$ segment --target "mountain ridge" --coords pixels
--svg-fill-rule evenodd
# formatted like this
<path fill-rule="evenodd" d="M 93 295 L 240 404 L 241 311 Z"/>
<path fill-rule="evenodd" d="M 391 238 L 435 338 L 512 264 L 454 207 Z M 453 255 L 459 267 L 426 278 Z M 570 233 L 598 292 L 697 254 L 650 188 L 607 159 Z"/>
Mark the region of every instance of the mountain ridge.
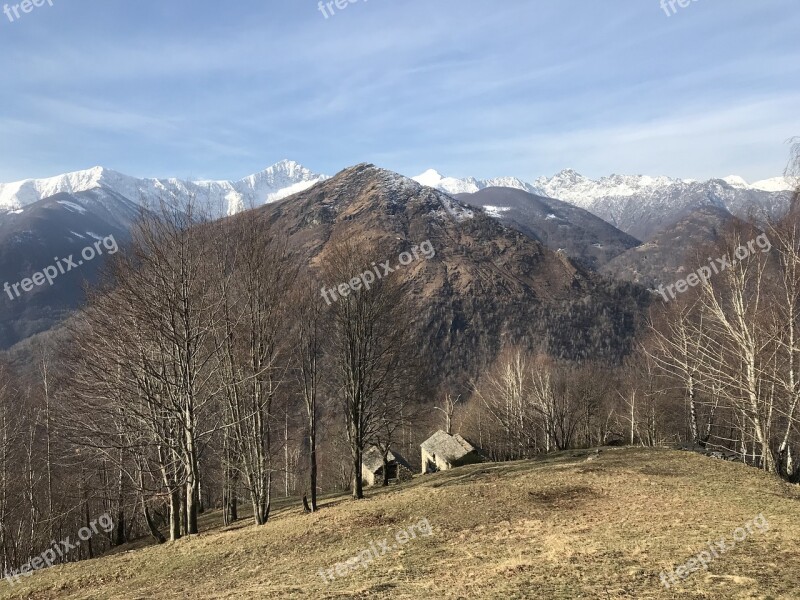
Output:
<path fill-rule="evenodd" d="M 626 353 L 636 323 L 650 300 L 648 291 L 628 283 L 611 281 L 570 260 L 565 254 L 551 251 L 540 241 L 510 227 L 449 195 L 372 164 L 361 164 L 344 170 L 328 180 L 287 199 L 260 207 L 254 216 L 287 235 L 287 248 L 306 257 L 309 265 L 315 265 L 330 252 L 338 240 L 346 239 L 353 244 L 366 243 L 381 249 L 373 259 L 379 262 L 408 250 L 411 245 L 429 241 L 436 253 L 431 259 L 414 263 L 400 275 L 413 279 L 411 295 L 415 298 L 415 324 L 429 341 L 426 350 L 440 361 L 435 367 L 439 376 L 456 386 L 478 373 L 499 350 L 501 340 L 529 345 L 558 357 L 615 361 Z M 336 282 L 318 281 L 320 286 Z"/>
<path fill-rule="evenodd" d="M 553 251 L 564 252 L 567 256 L 592 270 L 596 270 L 641 242 L 586 210 L 561 200 L 540 196 L 519 189 L 507 187 L 490 187 L 471 194 L 455 194 L 455 198 L 468 204 L 480 207 L 490 216 L 542 243 Z"/>
<path fill-rule="evenodd" d="M 622 186 L 628 186 L 627 194 L 633 194 L 638 189 L 661 185 L 703 183 L 719 180 L 723 181 L 732 187 L 754 191 L 779 192 L 793 191 L 793 184 L 788 178 L 781 176 L 765 179 L 750 183 L 740 176 L 715 177 L 701 182 L 694 179 L 683 179 L 666 176 L 630 175 L 613 174 L 596 179 L 591 179 L 570 168 L 566 168 L 550 177 L 540 176 L 531 182 L 512 176 L 483 179 L 472 177 L 456 178 L 443 175 L 435 169 L 430 169 L 412 178 L 422 184 L 438 188 L 450 193 L 472 193 L 488 187 L 510 187 L 566 201 L 579 200 L 586 197 L 586 190 L 576 189 L 582 185 L 590 185 L 594 187 L 616 188 L 614 192 L 622 196 L 625 192 Z M 561 194 L 553 196 L 548 193 Z"/>
<path fill-rule="evenodd" d="M 750 185 L 738 175 L 701 181 L 665 177 L 612 175 L 592 180 L 571 169 L 566 169 L 549 178 L 541 177 L 530 183 L 514 178 L 483 180 L 473 178 L 457 179 L 444 176 L 432 169 L 413 179 L 451 194 L 474 193 L 495 186 L 514 188 L 539 196 L 561 200 L 588 211 L 631 236 L 644 241 L 698 209 L 713 207 L 722 209 L 741 219 L 754 218 L 761 221 L 784 214 L 788 208 L 794 184 L 789 178 L 781 177 L 763 180 Z"/>
<path fill-rule="evenodd" d="M 497 177 L 488 179 L 447 177 L 435 170 L 430 169 L 412 179 L 423 185 L 451 194 L 474 193 L 492 187 L 504 187 L 521 190 L 536 195 L 564 201 L 589 211 L 638 239 L 645 239 L 651 231 L 626 222 L 623 213 L 631 208 L 630 203 L 646 204 L 663 212 L 664 196 L 674 200 L 687 196 L 705 196 L 740 217 L 754 205 L 764 207 L 768 213 L 785 207 L 794 184 L 783 176 L 750 183 L 736 175 L 700 181 L 662 176 L 612 175 L 593 180 L 572 169 L 565 169 L 551 177 L 539 177 L 531 183 L 515 177 Z M 22 210 L 28 205 L 62 192 L 73 193 L 104 187 L 137 203 L 152 204 L 164 199 L 171 200 L 192 196 L 219 216 L 230 215 L 245 209 L 280 200 L 328 179 L 327 175 L 317 173 L 292 160 L 285 159 L 261 171 L 236 180 L 194 180 L 174 178 L 139 178 L 100 166 L 39 179 L 34 178 L 0 184 L 0 210 L 8 212 Z"/>
<path fill-rule="evenodd" d="M 27 206 L 58 193 L 76 193 L 104 187 L 131 200 L 142 204 L 155 203 L 163 199 L 172 200 L 187 196 L 193 196 L 220 216 L 233 214 L 245 209 L 281 199 L 326 179 L 326 175 L 318 174 L 291 160 L 283 160 L 261 171 L 238 180 L 184 180 L 176 178 L 138 178 L 99 166 L 42 179 L 29 179 L 8 183 L 0 183 L 0 209 L 8 212 L 22 210 Z"/>

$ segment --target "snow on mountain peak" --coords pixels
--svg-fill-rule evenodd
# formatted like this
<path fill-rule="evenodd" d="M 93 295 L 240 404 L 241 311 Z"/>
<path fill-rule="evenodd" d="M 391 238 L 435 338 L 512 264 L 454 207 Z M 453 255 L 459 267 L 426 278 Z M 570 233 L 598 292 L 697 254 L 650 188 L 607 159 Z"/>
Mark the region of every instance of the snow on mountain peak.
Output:
<path fill-rule="evenodd" d="M 743 178 L 735 175 L 725 177 L 721 179 L 730 185 L 730 186 L 741 189 L 747 189 L 749 186 L 748 182 Z"/>
<path fill-rule="evenodd" d="M 552 178 L 555 179 L 567 182 L 571 182 L 576 183 L 587 179 L 579 173 L 573 169 L 568 168 L 562 170 Z"/>
<path fill-rule="evenodd" d="M 784 178 L 769 179 L 751 184 L 737 176 L 701 181 L 678 179 L 665 176 L 627 175 L 613 174 L 594 180 L 568 168 L 550 177 L 540 177 L 531 184 L 512 177 L 484 180 L 447 178 L 432 169 L 414 178 L 418 182 L 451 194 L 476 192 L 487 187 L 510 187 L 567 202 L 590 212 L 634 236 L 644 240 L 660 224 L 659 215 L 677 214 L 692 207 L 707 204 L 727 210 L 736 215 L 743 214 L 752 203 L 761 203 L 777 215 L 787 201 L 785 192 L 795 188 Z M 765 197 L 768 192 L 775 197 Z M 645 219 L 641 215 L 653 215 Z"/>
<path fill-rule="evenodd" d="M 434 169 L 428 169 L 423 173 L 413 178 L 415 180 L 419 183 L 426 186 L 431 187 L 437 187 L 445 177 Z"/>
<path fill-rule="evenodd" d="M 0 209 L 14 210 L 61 192 L 75 193 L 102 187 L 110 189 L 135 203 L 154 204 L 160 200 L 193 197 L 200 203 L 224 214 L 232 214 L 246 208 L 276 201 L 295 193 L 302 191 L 327 178 L 323 175 L 316 174 L 294 161 L 284 159 L 260 172 L 237 181 L 187 181 L 174 178 L 166 179 L 140 179 L 128 176 L 100 166 L 44 179 L 32 179 L 0 185 Z"/>
<path fill-rule="evenodd" d="M 472 177 L 468 177 L 461 179 L 445 176 L 433 169 L 429 169 L 423 173 L 412 178 L 416 182 L 429 187 L 435 188 L 450 194 L 473 193 L 489 187 L 509 187 L 524 190 L 533 193 L 537 193 L 537 190 L 532 186 L 515 177 L 503 177 L 483 180 Z"/>
<path fill-rule="evenodd" d="M 329 177 L 315 173 L 292 160 L 283 160 L 258 173 L 249 176 L 231 185 L 242 198 L 237 198 L 235 194 L 229 196 L 234 203 L 242 201 L 238 206 L 229 206 L 228 213 L 237 212 L 250 205 L 259 205 L 276 201 L 305 190 L 311 187 L 315 184 Z"/>
<path fill-rule="evenodd" d="M 73 193 L 98 188 L 111 175 L 120 175 L 98 166 L 84 170 L 42 179 L 30 179 L 4 184 L 0 182 L 0 209 L 18 209 L 44 198 L 60 193 Z"/>
<path fill-rule="evenodd" d="M 776 177 L 755 182 L 751 186 L 753 189 L 770 192 L 779 192 L 792 191 L 796 189 L 799 183 L 790 179 L 792 178 L 782 177 Z"/>
<path fill-rule="evenodd" d="M 282 177 L 298 180 L 307 180 L 320 178 L 314 173 L 293 160 L 283 160 L 250 177 L 259 177 L 257 176 L 270 177 L 275 179 Z"/>

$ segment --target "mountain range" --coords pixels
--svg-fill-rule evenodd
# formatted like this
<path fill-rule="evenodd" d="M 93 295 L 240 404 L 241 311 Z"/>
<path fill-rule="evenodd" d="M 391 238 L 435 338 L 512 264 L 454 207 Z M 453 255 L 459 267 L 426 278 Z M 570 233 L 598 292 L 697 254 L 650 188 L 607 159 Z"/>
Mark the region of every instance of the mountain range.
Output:
<path fill-rule="evenodd" d="M 550 178 L 540 177 L 530 184 L 515 177 L 503 177 L 488 179 L 480 179 L 469 177 L 460 179 L 444 176 L 433 168 L 413 178 L 418 182 L 452 194 L 463 193 L 473 193 L 489 187 L 508 187 L 520 189 L 540 195 L 555 197 L 581 204 L 590 199 L 613 195 L 633 195 L 649 188 L 663 187 L 682 183 L 689 184 L 697 182 L 691 179 L 677 179 L 666 177 L 611 175 L 594 181 L 581 175 L 572 169 L 565 169 Z M 738 176 L 731 176 L 721 179 L 732 186 L 741 189 L 772 192 L 786 191 L 791 189 L 790 182 L 784 177 L 777 177 L 758 181 L 752 184 Z"/>
<path fill-rule="evenodd" d="M 749 184 L 737 176 L 700 182 L 663 177 L 611 176 L 593 181 L 568 169 L 550 178 L 539 178 L 530 184 L 513 177 L 486 180 L 447 178 L 432 170 L 404 182 L 400 201 L 406 202 L 433 188 L 440 194 L 441 205 L 459 206 L 519 232 L 572 263 L 580 271 L 601 271 L 610 276 L 651 286 L 669 280 L 680 268 L 681 250 L 709 241 L 724 222 L 737 216 L 778 214 L 786 208 L 790 199 L 790 182 L 780 178 Z M 52 258 L 73 255 L 95 240 L 112 234 L 123 246 L 139 213 L 162 202 L 179 203 L 192 198 L 215 219 L 264 205 L 284 205 L 283 199 L 299 202 L 314 190 L 332 190 L 328 177 L 311 171 L 295 162 L 286 160 L 238 181 L 222 181 L 136 178 L 102 167 L 46 178 L 0 184 L 0 284 L 19 282 L 53 262 Z M 82 284 L 94 281 L 103 256 L 55 285 L 39 288 L 23 303 L 0 295 L 0 347 L 6 347 L 55 325 L 83 302 Z"/>
<path fill-rule="evenodd" d="M 569 168 L 549 178 L 540 177 L 531 184 L 515 177 L 488 179 L 446 177 L 431 169 L 413 178 L 417 182 L 452 195 L 477 193 L 488 188 L 509 188 L 521 190 L 541 198 L 557 199 L 585 210 L 639 240 L 646 241 L 663 227 L 671 225 L 698 208 L 713 206 L 723 209 L 740 218 L 775 215 L 785 210 L 793 185 L 786 178 L 778 177 L 749 184 L 739 176 L 699 181 L 663 177 L 613 175 L 596 180 L 589 179 Z M 328 178 L 293 161 L 284 160 L 260 172 L 236 181 L 225 181 L 137 178 L 101 167 L 61 175 L 44 179 L 31 179 L 0 185 L 0 214 L 22 210 L 28 205 L 59 193 L 76 193 L 95 189 L 109 190 L 141 206 L 151 206 L 161 201 L 179 201 L 191 197 L 215 216 L 231 215 L 243 210 L 279 200 L 306 189 Z"/>
<path fill-rule="evenodd" d="M 163 201 L 169 202 L 192 198 L 215 216 L 230 215 L 243 210 L 279 200 L 297 192 L 302 191 L 327 178 L 316 174 L 293 161 L 284 160 L 260 172 L 236 181 L 191 181 L 172 178 L 166 179 L 135 178 L 103 167 L 98 167 L 44 179 L 31 179 L 0 185 L 0 211 L 13 212 L 21 210 L 29 205 L 58 193 L 74 193 L 97 189 L 109 190 L 141 206 L 151 206 Z"/>
<path fill-rule="evenodd" d="M 776 216 L 786 210 L 793 185 L 787 178 L 778 177 L 749 184 L 742 178 L 737 176 L 700 181 L 661 177 L 613 175 L 596 180 L 585 177 L 573 170 L 567 169 L 549 178 L 541 177 L 530 184 L 514 177 L 483 180 L 473 178 L 457 179 L 443 176 L 431 169 L 413 179 L 451 194 L 473 193 L 492 187 L 506 187 L 518 189 L 542 197 L 554 198 L 584 209 L 624 232 L 644 242 L 665 227 L 672 225 L 695 210 L 707 207 L 721 208 L 739 218 Z"/>

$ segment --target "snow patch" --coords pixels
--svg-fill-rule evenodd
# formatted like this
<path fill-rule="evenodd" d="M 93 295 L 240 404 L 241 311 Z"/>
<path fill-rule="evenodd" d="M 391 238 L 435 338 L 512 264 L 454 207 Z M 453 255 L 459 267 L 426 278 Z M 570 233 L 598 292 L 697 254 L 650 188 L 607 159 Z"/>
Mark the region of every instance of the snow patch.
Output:
<path fill-rule="evenodd" d="M 511 207 L 494 206 L 490 205 L 487 205 L 483 207 L 487 215 L 494 218 L 498 218 L 502 216 L 502 213 L 510 211 Z"/>
<path fill-rule="evenodd" d="M 67 201 L 57 201 L 58 204 L 65 206 L 68 210 L 82 214 L 86 213 L 86 209 L 74 203 Z"/>
<path fill-rule="evenodd" d="M 447 196 L 443 195 L 440 195 L 440 202 L 446 212 L 458 222 L 462 222 L 466 220 L 471 219 L 474 217 L 473 211 L 462 206 Z"/>
<path fill-rule="evenodd" d="M 741 189 L 747 189 L 749 186 L 748 182 L 743 178 L 739 176 L 732 175 L 727 177 L 723 178 L 723 182 L 724 181 L 733 187 Z"/>

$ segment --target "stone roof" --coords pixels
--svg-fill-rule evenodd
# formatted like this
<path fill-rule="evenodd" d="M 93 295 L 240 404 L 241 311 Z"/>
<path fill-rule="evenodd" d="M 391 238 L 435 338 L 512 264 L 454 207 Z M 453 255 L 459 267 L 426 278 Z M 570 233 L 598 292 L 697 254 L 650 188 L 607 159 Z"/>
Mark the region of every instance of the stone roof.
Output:
<path fill-rule="evenodd" d="M 459 434 L 451 436 L 440 429 L 421 445 L 422 449 L 431 454 L 441 458 L 448 462 L 454 462 L 477 449 L 472 445 Z"/>
<path fill-rule="evenodd" d="M 382 451 L 377 446 L 372 446 L 365 451 L 362 457 L 362 468 L 368 472 L 376 473 L 383 465 Z M 394 462 L 411 470 L 409 463 L 400 455 L 389 450 L 387 460 L 389 464 Z"/>

